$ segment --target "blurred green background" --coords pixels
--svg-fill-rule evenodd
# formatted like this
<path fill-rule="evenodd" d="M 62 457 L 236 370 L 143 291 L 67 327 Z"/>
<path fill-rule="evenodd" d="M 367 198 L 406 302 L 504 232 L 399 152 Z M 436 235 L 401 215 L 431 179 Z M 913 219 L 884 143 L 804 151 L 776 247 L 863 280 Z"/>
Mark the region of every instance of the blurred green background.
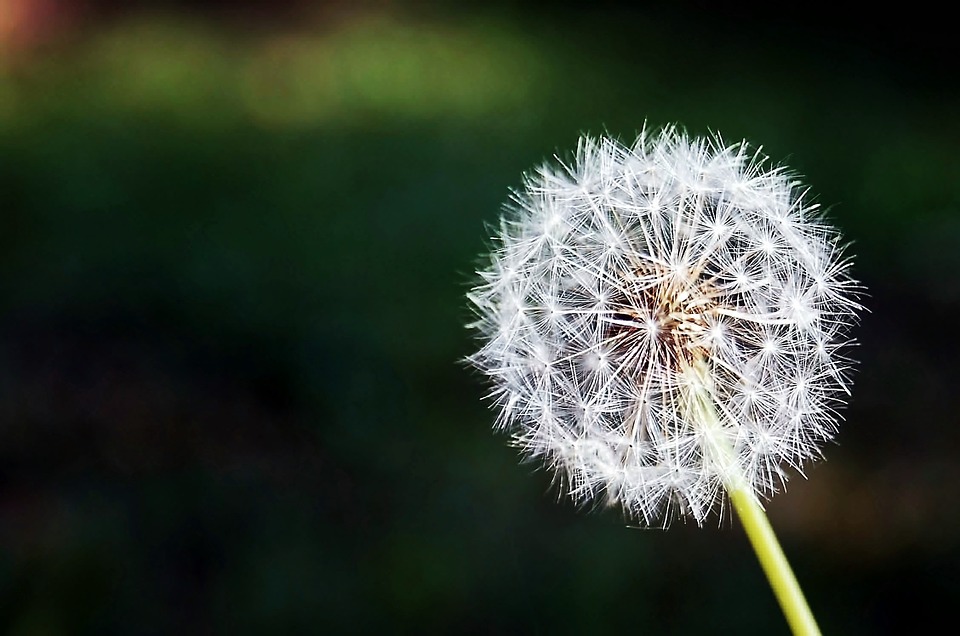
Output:
<path fill-rule="evenodd" d="M 856 274 L 870 289 L 856 353 L 862 364 L 837 443 L 768 508 L 825 634 L 903 633 L 921 622 L 949 621 L 960 586 L 960 344 L 951 330 L 960 314 L 960 105 L 955 47 L 943 16 L 917 11 L 889 18 L 740 9 L 738 14 L 691 2 L 662 7 L 526 2 L 135 3 L 57 0 L 0 0 L 0 632 L 11 634 L 383 633 L 780 634 L 788 631 L 736 519 L 702 529 L 678 523 L 667 532 L 630 529 L 615 511 L 583 512 L 558 499 L 549 475 L 525 464 L 491 431 L 483 384 L 457 361 L 472 350 L 464 296 L 490 224 L 523 170 L 573 146 L 580 131 L 631 136 L 643 125 L 682 124 L 696 135 L 719 130 L 730 142 L 745 138 L 805 175 L 856 253 Z"/>

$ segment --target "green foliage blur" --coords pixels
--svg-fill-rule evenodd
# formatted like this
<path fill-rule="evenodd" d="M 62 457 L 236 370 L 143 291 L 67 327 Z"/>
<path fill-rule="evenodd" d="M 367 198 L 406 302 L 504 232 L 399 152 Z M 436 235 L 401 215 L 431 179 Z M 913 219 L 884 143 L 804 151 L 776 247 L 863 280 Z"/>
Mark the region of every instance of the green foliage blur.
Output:
<path fill-rule="evenodd" d="M 493 435 L 482 382 L 458 361 L 472 351 L 464 294 L 501 205 L 526 169 L 573 148 L 580 131 L 631 137 L 640 127 L 679 123 L 696 135 L 719 130 L 730 142 L 745 138 L 802 174 L 856 253 L 856 274 L 870 290 L 857 355 L 862 364 L 837 445 L 769 505 L 770 514 L 825 634 L 901 633 L 921 617 L 947 616 L 960 577 L 959 347 L 950 330 L 960 312 L 960 96 L 940 48 L 901 50 L 866 35 L 804 23 L 695 19 L 673 12 L 502 3 L 481 10 L 397 3 L 340 4 L 269 18 L 172 8 L 82 16 L 45 34 L 29 0 L 0 0 L 0 632 L 16 635 L 218 633 L 786 633 L 786 625 L 735 519 L 702 529 L 678 523 L 666 532 L 630 529 L 615 510 L 582 511 L 559 499 L 549 477 Z M 34 30 L 21 38 L 11 14 Z"/>

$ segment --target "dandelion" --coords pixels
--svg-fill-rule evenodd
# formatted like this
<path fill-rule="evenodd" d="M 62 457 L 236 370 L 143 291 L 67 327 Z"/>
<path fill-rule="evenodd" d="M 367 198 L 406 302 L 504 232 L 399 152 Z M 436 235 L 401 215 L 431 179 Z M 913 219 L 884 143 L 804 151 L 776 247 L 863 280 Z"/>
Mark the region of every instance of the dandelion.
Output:
<path fill-rule="evenodd" d="M 799 617 L 784 605 L 792 625 L 817 630 L 758 502 L 783 488 L 791 469 L 799 472 L 836 433 L 838 410 L 849 391 L 851 362 L 845 355 L 849 328 L 857 320 L 859 287 L 848 273 L 850 264 L 837 231 L 827 224 L 796 177 L 744 143 L 725 146 L 719 137 L 698 140 L 670 126 L 657 133 L 642 132 L 631 146 L 609 138 L 581 138 L 572 161 L 548 164 L 527 175 L 522 189 L 514 193 L 502 218 L 491 255 L 469 295 L 481 347 L 469 360 L 492 381 L 491 397 L 500 411 L 495 427 L 507 432 L 524 455 L 550 466 L 574 501 L 613 503 L 642 525 L 665 526 L 677 516 L 701 524 L 712 514 L 722 514 L 727 492 L 768 571 L 785 568 L 787 583 L 770 578 L 779 596 L 799 594 Z"/>

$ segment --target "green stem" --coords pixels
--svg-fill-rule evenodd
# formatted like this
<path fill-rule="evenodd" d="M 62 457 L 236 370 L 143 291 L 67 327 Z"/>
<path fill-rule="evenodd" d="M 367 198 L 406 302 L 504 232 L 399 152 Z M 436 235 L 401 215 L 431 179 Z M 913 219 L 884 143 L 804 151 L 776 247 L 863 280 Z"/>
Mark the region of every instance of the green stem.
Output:
<path fill-rule="evenodd" d="M 744 488 L 728 488 L 728 493 L 763 569 L 777 598 L 792 632 L 797 636 L 817 636 L 821 633 L 797 580 L 776 537 L 767 517 L 752 490 Z"/>
<path fill-rule="evenodd" d="M 764 511 L 738 463 L 733 442 L 735 431 L 724 426 L 717 412 L 713 395 L 711 377 L 706 360 L 698 359 L 688 370 L 690 385 L 688 415 L 702 427 L 706 455 L 717 465 L 730 498 L 791 629 L 795 636 L 820 636 L 820 631 L 796 578 L 782 550 Z"/>

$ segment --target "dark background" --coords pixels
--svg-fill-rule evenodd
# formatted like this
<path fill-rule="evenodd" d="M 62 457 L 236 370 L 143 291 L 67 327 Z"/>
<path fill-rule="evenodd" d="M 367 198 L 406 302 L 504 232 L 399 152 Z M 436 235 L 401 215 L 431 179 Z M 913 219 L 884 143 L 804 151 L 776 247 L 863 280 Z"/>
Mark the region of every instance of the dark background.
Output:
<path fill-rule="evenodd" d="M 896 13 L 717 8 L 705 2 L 632 9 L 617 3 L 73 2 L 66 0 L 0 0 L 0 631 L 15 635 L 218 633 L 787 633 L 786 625 L 737 521 L 726 518 L 702 529 L 676 522 L 668 531 L 630 529 L 615 511 L 583 512 L 558 499 L 549 475 L 526 464 L 491 429 L 481 381 L 457 361 L 472 351 L 464 293 L 499 207 L 524 170 L 573 146 L 580 131 L 631 136 L 642 126 L 678 122 L 697 135 L 719 130 L 730 142 L 745 138 L 803 174 L 857 254 L 856 273 L 869 289 L 856 355 L 862 364 L 837 442 L 767 508 L 825 634 L 892 634 L 954 618 L 960 573 L 960 346 L 955 332 L 960 306 L 960 98 L 952 22 L 914 3 Z"/>

